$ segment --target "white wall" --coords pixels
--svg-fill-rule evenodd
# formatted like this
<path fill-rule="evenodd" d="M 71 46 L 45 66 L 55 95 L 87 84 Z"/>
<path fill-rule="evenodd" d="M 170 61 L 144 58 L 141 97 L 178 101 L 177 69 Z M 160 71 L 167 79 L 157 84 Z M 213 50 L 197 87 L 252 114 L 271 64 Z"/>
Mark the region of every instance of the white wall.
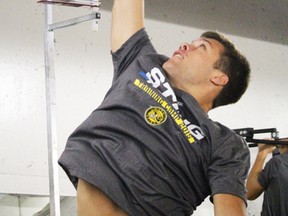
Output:
<path fill-rule="evenodd" d="M 31 216 L 42 209 L 49 202 L 49 198 L 47 197 L 26 196 L 26 195 L 20 196 L 22 195 L 4 195 L 0 194 L 0 215 L 3 216 Z"/>
<path fill-rule="evenodd" d="M 0 35 L 0 149 L 0 193 L 8 193 L 46 195 L 49 193 L 46 130 L 44 52 L 43 36 L 44 14 L 44 6 L 30 0 L 22 0 L 20 5 L 18 1 L 1 0 L 0 17 L 1 22 Z M 112 67 L 109 49 L 110 12 L 101 11 L 102 15 L 98 32 L 91 31 L 91 22 L 55 31 L 56 51 L 55 59 L 57 106 L 57 126 L 59 150 L 59 155 L 63 150 L 67 137 L 100 103 L 110 85 L 112 76 Z M 253 127 L 257 129 L 275 127 L 279 130 L 281 136 L 288 136 L 288 118 L 287 85 L 288 77 L 287 68 L 288 46 L 246 38 L 228 34 L 251 62 L 252 74 L 251 85 L 243 99 L 237 104 L 217 109 L 209 114 L 211 118 L 221 122 L 232 128 Z M 169 55 L 184 41 L 190 41 L 200 35 L 205 29 L 199 29 L 147 19 L 146 23 L 147 29 L 155 45 L 159 52 Z M 55 7 L 54 14 L 55 22 L 90 13 L 90 9 L 59 7 Z M 60 168 L 60 187 L 61 195 L 75 195 L 75 191 L 63 172 Z M 251 203 L 251 212 L 256 211 L 261 208 L 261 199 Z M 212 212 L 210 202 L 205 202 L 206 209 L 201 210 Z M 256 149 L 251 149 L 252 163 L 256 154 Z"/>

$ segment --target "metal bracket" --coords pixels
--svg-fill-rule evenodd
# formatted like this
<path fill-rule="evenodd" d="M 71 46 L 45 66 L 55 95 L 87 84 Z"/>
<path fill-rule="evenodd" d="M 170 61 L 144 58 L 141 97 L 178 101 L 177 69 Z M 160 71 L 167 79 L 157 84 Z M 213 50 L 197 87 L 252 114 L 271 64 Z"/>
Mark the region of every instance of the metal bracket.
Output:
<path fill-rule="evenodd" d="M 283 139 L 279 138 L 279 133 L 276 128 L 260 129 L 255 130 L 252 128 L 243 128 L 239 129 L 234 129 L 235 132 L 239 135 L 243 137 L 245 137 L 246 142 L 251 144 L 248 144 L 249 147 L 257 147 L 259 143 L 267 144 L 272 145 L 288 145 L 288 141 L 283 141 Z M 254 134 L 259 134 L 262 133 L 270 133 L 271 138 L 275 139 L 274 140 L 262 139 L 254 139 Z"/>
<path fill-rule="evenodd" d="M 50 0 L 42 0 L 38 3 L 45 3 L 45 41 L 44 45 L 45 53 L 45 69 L 46 91 L 46 102 L 47 124 L 47 135 L 48 155 L 49 177 L 50 201 L 50 216 L 60 216 L 60 198 L 59 185 L 58 162 L 57 135 L 56 112 L 56 84 L 54 62 L 54 54 L 55 50 L 54 43 L 54 30 L 57 29 L 77 24 L 86 21 L 93 19 L 100 19 L 100 14 L 98 11 L 100 3 L 96 0 L 85 1 L 83 0 L 78 1 L 74 0 L 58 0 L 54 1 Z M 52 17 L 53 13 L 52 9 L 53 5 L 51 4 L 60 4 L 66 6 L 76 6 L 78 7 L 83 6 L 96 7 L 96 11 L 94 13 L 84 16 L 72 19 L 62 22 L 53 24 L 53 20 Z"/>
<path fill-rule="evenodd" d="M 58 29 L 70 26 L 78 24 L 82 22 L 88 21 L 94 19 L 99 19 L 101 18 L 101 14 L 98 12 L 96 12 L 91 14 L 79 17 L 64 21 L 52 24 L 51 23 L 48 27 L 48 31 L 52 31 Z"/>

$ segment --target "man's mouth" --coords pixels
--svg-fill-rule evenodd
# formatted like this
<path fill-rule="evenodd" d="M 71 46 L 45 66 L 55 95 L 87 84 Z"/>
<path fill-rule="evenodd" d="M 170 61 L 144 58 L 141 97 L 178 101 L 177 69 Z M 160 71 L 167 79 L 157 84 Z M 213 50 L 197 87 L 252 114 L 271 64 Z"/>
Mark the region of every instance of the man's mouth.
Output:
<path fill-rule="evenodd" d="M 179 51 L 175 51 L 177 52 L 174 52 L 173 57 L 175 57 L 183 59 L 183 57 Z"/>

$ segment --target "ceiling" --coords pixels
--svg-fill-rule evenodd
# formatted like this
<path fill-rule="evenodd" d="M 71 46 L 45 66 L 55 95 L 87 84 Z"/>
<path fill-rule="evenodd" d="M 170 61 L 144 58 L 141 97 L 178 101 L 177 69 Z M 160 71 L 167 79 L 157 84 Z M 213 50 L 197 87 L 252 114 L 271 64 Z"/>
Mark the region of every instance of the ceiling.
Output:
<path fill-rule="evenodd" d="M 188 0 L 146 0 L 146 17 L 157 20 L 182 25 L 208 30 L 218 30 L 224 33 L 276 43 L 284 45 L 288 45 L 288 24 L 287 20 L 288 12 L 288 0 L 208 0 L 204 1 Z M 110 11 L 114 0 L 101 0 L 101 9 Z"/>

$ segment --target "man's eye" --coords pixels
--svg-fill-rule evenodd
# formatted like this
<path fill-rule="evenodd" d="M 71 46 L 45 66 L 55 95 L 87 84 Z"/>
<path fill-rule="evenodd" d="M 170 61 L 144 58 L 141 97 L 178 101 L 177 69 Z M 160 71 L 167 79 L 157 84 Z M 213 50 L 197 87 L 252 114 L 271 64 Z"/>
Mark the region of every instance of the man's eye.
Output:
<path fill-rule="evenodd" d="M 201 44 L 200 47 L 204 48 L 206 51 L 206 46 L 203 44 Z"/>

